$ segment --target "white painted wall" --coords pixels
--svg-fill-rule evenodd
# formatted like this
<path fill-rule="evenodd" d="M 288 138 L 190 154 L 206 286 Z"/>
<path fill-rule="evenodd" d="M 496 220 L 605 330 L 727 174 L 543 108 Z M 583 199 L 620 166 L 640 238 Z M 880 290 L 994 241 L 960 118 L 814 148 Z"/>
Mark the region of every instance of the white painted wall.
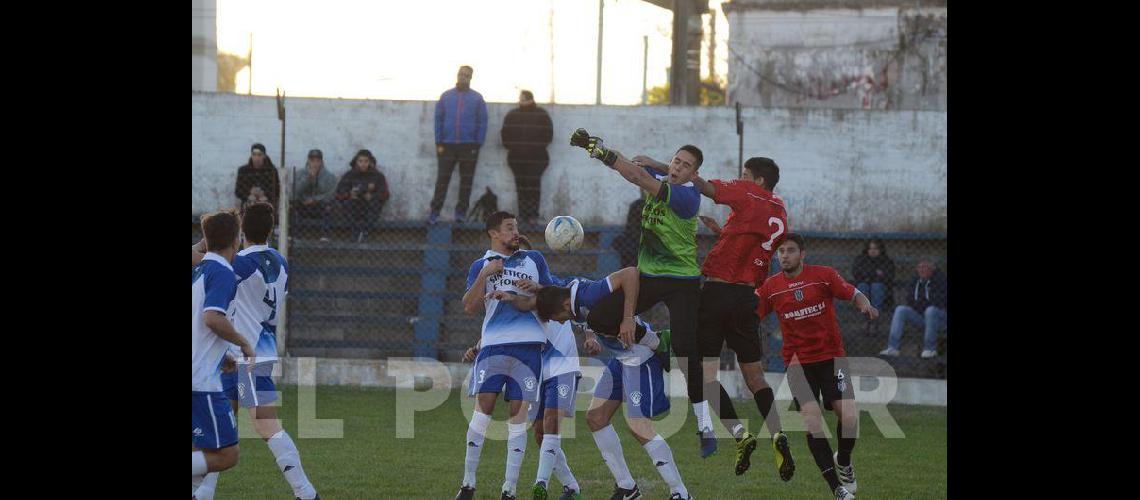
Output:
<path fill-rule="evenodd" d="M 827 231 L 943 231 L 946 227 L 946 112 L 744 108 L 745 156 L 770 156 L 782 167 L 778 191 L 788 202 L 792 229 Z M 551 163 L 542 180 L 541 215 L 570 214 L 587 224 L 623 224 L 629 202 L 638 196 L 638 189 L 567 142 L 574 129 L 584 127 L 626 155 L 647 154 L 666 162 L 679 145 L 693 142 L 706 153 L 701 174 L 708 179 L 737 177 L 738 161 L 733 108 L 723 107 L 642 107 L 558 105 L 546 107 L 553 119 L 555 141 L 549 148 Z M 347 170 L 352 155 L 360 148 L 372 149 L 391 185 L 392 197 L 381 218 L 418 220 L 426 217 L 436 176 L 433 129 L 434 102 L 288 98 L 287 165 L 303 168 L 307 149 L 322 148 L 328 168 L 338 176 Z M 232 189 L 238 166 L 245 163 L 251 143 L 262 141 L 276 164 L 280 157 L 280 128 L 274 98 L 196 92 L 192 94 L 192 211 L 198 213 L 236 205 Z M 503 117 L 513 104 L 489 104 L 489 130 L 476 171 L 472 202 L 490 185 L 499 197 L 500 209 L 517 210 L 516 189 L 498 136 Z M 724 219 L 728 211 L 704 198 L 700 213 Z M 458 192 L 458 172 L 454 173 L 443 214 L 452 212 Z"/>

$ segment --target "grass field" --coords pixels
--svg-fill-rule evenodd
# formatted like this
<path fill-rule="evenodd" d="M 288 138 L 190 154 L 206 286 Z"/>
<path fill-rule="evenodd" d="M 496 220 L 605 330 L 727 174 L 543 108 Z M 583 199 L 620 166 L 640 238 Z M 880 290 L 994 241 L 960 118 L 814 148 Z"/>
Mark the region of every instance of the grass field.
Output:
<path fill-rule="evenodd" d="M 396 438 L 396 390 L 330 386 L 318 386 L 315 390 L 316 419 L 342 419 L 343 438 L 308 438 L 298 432 L 298 406 L 312 418 L 312 395 L 302 398 L 311 405 L 299 404 L 297 386 L 282 386 L 282 404 L 277 410 L 301 452 L 304 468 L 324 500 L 355 498 L 453 498 L 462 479 L 469 400 L 454 392 L 441 407 L 415 415 L 415 438 Z M 862 413 L 860 437 L 853 456 L 857 472 L 859 498 L 886 499 L 946 498 L 947 415 L 944 407 L 891 405 L 887 408 L 906 438 L 886 438 L 867 413 Z M 722 429 L 719 452 L 706 460 L 699 457 L 693 416 L 686 400 L 673 399 L 673 413 L 685 410 L 689 415 L 680 431 L 667 437 L 686 485 L 695 498 L 724 498 L 833 499 L 807 449 L 803 431 L 788 430 L 797 467 L 795 476 L 788 484 L 778 480 L 770 446 L 762 445 L 753 456 L 753 467 L 743 476 L 733 475 L 734 443 Z M 238 414 L 242 435 L 240 464 L 221 475 L 216 498 L 293 498 L 265 443 L 254 436 L 246 414 Z M 596 448 L 585 422 L 585 404 L 579 404 L 573 439 L 563 437 L 563 448 L 586 499 L 607 498 L 614 483 Z M 670 494 L 641 446 L 635 441 L 619 412 L 613 423 L 622 439 L 626 460 L 645 498 L 667 499 Z M 488 438 L 480 463 L 477 498 L 498 499 L 504 471 L 505 441 Z M 520 499 L 529 497 L 537 465 L 538 448 L 531 438 L 517 488 Z M 738 401 L 736 406 L 742 418 L 752 419 L 749 429 L 756 434 L 761 420 L 752 401 Z M 786 430 L 799 415 L 782 409 L 784 402 L 777 401 Z M 505 419 L 504 405 L 499 402 L 495 420 Z M 552 499 L 562 490 L 552 477 Z M 828 414 L 829 429 L 835 429 L 835 416 Z"/>

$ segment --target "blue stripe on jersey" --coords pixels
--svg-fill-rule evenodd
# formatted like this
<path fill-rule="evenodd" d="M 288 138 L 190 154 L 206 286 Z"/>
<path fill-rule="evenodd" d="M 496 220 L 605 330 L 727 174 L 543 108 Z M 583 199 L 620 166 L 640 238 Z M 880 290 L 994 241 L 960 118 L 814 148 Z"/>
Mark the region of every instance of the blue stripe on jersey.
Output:
<path fill-rule="evenodd" d="M 204 280 L 205 299 L 202 310 L 209 308 L 216 308 L 227 311 L 236 294 L 236 281 L 234 273 L 217 262 L 211 261 L 204 261 L 198 266 L 202 268 L 201 276 Z"/>

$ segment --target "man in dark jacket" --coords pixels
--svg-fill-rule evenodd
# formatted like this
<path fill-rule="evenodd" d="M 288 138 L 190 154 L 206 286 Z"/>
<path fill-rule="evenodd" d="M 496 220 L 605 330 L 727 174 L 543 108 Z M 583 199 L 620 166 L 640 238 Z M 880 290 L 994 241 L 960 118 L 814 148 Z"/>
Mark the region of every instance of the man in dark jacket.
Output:
<path fill-rule="evenodd" d="M 896 307 L 892 320 L 888 347 L 879 353 L 881 355 L 897 357 L 905 323 L 924 325 L 924 347 L 920 357 L 927 359 L 937 356 L 936 346 L 938 333 L 945 326 L 947 318 L 947 281 L 944 275 L 927 260 L 921 260 L 917 266 L 917 276 L 909 285 L 907 304 Z"/>
<path fill-rule="evenodd" d="M 261 201 L 268 202 L 276 208 L 279 197 L 279 180 L 277 171 L 275 166 L 266 154 L 265 146 L 259 143 L 251 145 L 251 156 L 245 165 L 239 167 L 235 187 L 235 195 L 239 200 L 239 205 L 242 211 L 248 204 Z"/>
<path fill-rule="evenodd" d="M 357 242 L 363 242 L 375 227 L 384 203 L 390 198 L 385 176 L 377 169 L 377 161 L 368 149 L 360 149 L 350 163 L 350 170 L 343 175 L 336 189 L 336 198 L 341 208 L 341 213 L 352 223 Z"/>
<path fill-rule="evenodd" d="M 541 177 L 550 162 L 546 147 L 552 140 L 552 122 L 547 112 L 536 105 L 532 92 L 524 90 L 520 92 L 519 107 L 506 114 L 501 131 L 501 141 L 508 150 L 507 162 L 513 173 L 516 183 L 520 218 L 533 225 L 538 223 L 538 211 L 540 204 Z"/>
<path fill-rule="evenodd" d="M 863 252 L 855 258 L 853 266 L 854 284 L 869 298 L 872 305 L 877 309 L 882 310 L 885 301 L 891 291 L 895 276 L 895 266 L 893 262 L 888 256 L 883 242 L 876 237 L 866 242 Z"/>
<path fill-rule="evenodd" d="M 455 212 L 456 221 L 463 220 L 468 208 L 475 168 L 479 151 L 485 140 L 488 119 L 486 104 L 481 94 L 469 88 L 474 69 L 469 66 L 462 66 L 459 70 L 455 87 L 444 92 L 436 104 L 434 128 L 438 165 L 438 170 L 435 191 L 430 207 L 429 224 L 434 223 L 438 220 L 455 165 L 458 161 L 460 173 L 459 197 Z"/>

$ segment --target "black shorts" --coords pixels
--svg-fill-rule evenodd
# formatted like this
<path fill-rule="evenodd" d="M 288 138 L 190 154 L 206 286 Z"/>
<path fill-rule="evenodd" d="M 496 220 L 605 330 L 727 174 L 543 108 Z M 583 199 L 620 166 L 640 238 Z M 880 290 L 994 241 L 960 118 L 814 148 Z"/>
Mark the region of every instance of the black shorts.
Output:
<path fill-rule="evenodd" d="M 821 397 L 824 409 L 832 410 L 832 402 L 845 399 L 854 400 L 854 392 L 846 358 L 834 358 L 824 361 L 799 365 L 793 365 L 788 368 L 787 376 L 793 396 L 796 412 L 801 410 L 800 400 L 814 399 L 818 403 Z"/>
<path fill-rule="evenodd" d="M 661 301 L 668 308 L 673 350 L 678 357 L 686 357 L 697 354 L 697 316 L 699 305 L 700 279 L 686 279 L 643 276 L 639 277 L 639 292 L 634 314 L 642 314 Z M 600 300 L 590 311 L 587 316 L 587 326 L 598 334 L 617 335 L 623 315 L 624 295 L 621 291 L 611 294 Z M 639 338 L 645 334 L 639 326 L 638 331 Z M 662 330 L 664 325 L 655 325 L 655 330 Z"/>
<path fill-rule="evenodd" d="M 700 349 L 703 357 L 719 357 L 724 341 L 735 352 L 739 363 L 750 363 L 760 361 L 763 355 L 760 339 L 759 320 L 756 314 L 758 299 L 752 286 L 706 281 L 701 291 L 700 300 L 698 335 Z"/>

